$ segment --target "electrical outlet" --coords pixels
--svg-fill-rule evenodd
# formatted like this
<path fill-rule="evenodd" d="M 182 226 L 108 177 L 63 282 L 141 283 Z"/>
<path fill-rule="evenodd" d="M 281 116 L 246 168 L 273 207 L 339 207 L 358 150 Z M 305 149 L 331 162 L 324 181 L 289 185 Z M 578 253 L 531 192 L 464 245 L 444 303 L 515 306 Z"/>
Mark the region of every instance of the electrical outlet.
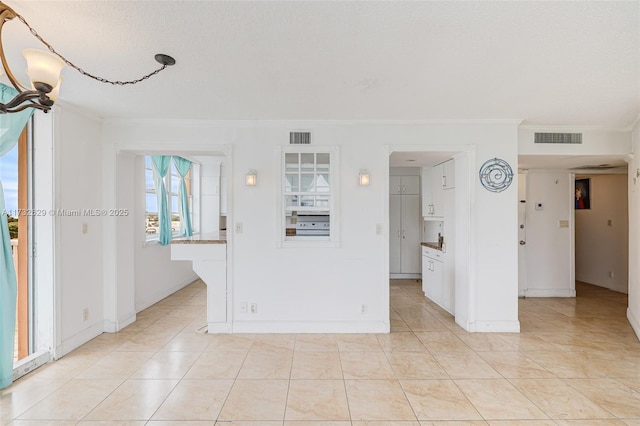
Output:
<path fill-rule="evenodd" d="M 88 232 L 88 225 L 87 223 L 83 223 L 82 226 L 81 231 L 82 229 L 82 234 L 87 234 Z"/>
<path fill-rule="evenodd" d="M 365 314 L 367 311 L 367 306 L 365 304 L 361 304 L 360 308 L 360 312 L 361 314 Z"/>
<path fill-rule="evenodd" d="M 237 234 L 239 234 L 243 233 L 243 224 L 240 222 L 239 222 L 235 224 L 235 230 Z"/>
<path fill-rule="evenodd" d="M 250 303 L 249 306 L 249 310 L 251 314 L 257 314 L 257 303 Z"/>
<path fill-rule="evenodd" d="M 569 221 L 567 220 L 559 220 L 559 227 L 562 228 L 568 228 L 569 226 Z"/>
<path fill-rule="evenodd" d="M 88 308 L 84 308 L 82 312 L 82 320 L 83 322 L 88 320 L 89 318 L 89 310 Z"/>
<path fill-rule="evenodd" d="M 242 302 L 240 305 L 240 313 L 245 314 L 248 312 L 248 303 L 246 302 Z"/>
<path fill-rule="evenodd" d="M 382 224 L 376 224 L 376 235 L 381 235 L 382 233 Z"/>
<path fill-rule="evenodd" d="M 613 271 L 609 271 L 609 278 L 615 278 L 615 273 Z"/>

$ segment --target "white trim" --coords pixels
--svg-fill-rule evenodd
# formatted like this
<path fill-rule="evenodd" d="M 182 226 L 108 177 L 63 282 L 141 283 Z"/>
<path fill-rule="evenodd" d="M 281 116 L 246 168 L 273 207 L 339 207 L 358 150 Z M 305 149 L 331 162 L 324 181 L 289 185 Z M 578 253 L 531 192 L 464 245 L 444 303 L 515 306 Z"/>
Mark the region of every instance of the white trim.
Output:
<path fill-rule="evenodd" d="M 520 321 L 479 321 L 481 322 L 469 323 L 469 332 L 490 332 L 513 333 L 520 333 Z"/>
<path fill-rule="evenodd" d="M 352 333 L 390 333 L 390 323 L 387 321 L 375 321 L 370 321 L 238 321 L 233 324 L 233 333 L 337 333 L 341 334 Z M 212 332 L 210 327 L 209 332 Z"/>
<path fill-rule="evenodd" d="M 627 318 L 638 339 L 640 340 L 640 321 L 636 318 L 635 318 L 631 309 L 627 307 Z"/>
<path fill-rule="evenodd" d="M 216 334 L 229 334 L 235 332 L 232 324 L 228 322 L 223 323 L 215 322 L 209 322 L 207 325 L 207 333 Z"/>
<path fill-rule="evenodd" d="M 567 298 L 576 297 L 576 293 L 575 289 L 527 289 L 523 291 L 519 291 L 519 296 L 522 297 L 565 297 Z"/>
<path fill-rule="evenodd" d="M 14 363 L 13 376 L 13 381 L 15 381 L 32 371 L 47 363 L 51 360 L 51 355 L 49 351 L 39 351 L 28 356 Z"/>
<path fill-rule="evenodd" d="M 99 322 L 90 327 L 61 342 L 59 349 L 59 353 L 56 353 L 55 359 L 58 359 L 103 333 L 103 325 Z"/>
<path fill-rule="evenodd" d="M 422 275 L 421 273 L 390 273 L 389 276 L 390 279 L 421 279 Z"/>
<path fill-rule="evenodd" d="M 109 333 L 114 333 L 122 330 L 129 325 L 133 324 L 136 320 L 137 316 L 134 314 L 123 321 L 115 322 L 105 319 L 103 322 L 103 331 Z"/>

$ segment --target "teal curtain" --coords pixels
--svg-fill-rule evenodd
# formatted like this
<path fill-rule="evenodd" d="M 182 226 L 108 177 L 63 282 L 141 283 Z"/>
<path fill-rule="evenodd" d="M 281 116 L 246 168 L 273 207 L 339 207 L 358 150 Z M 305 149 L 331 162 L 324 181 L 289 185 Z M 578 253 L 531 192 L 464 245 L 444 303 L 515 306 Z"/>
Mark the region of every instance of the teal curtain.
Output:
<path fill-rule="evenodd" d="M 16 274 L 13 262 L 12 253 L 3 188 L 0 180 L 0 390 L 12 384 L 16 309 L 17 287 Z M 6 155 L 17 143 L 18 139 L 34 110 L 30 109 L 18 113 L 0 114 L 0 156 Z M 17 90 L 0 83 L 0 102 L 6 103 L 15 97 Z"/>
<path fill-rule="evenodd" d="M 182 236 L 189 237 L 193 235 L 188 200 L 188 193 L 187 191 L 185 177 L 191 168 L 192 162 L 181 157 L 174 156 L 173 160 L 177 170 L 181 178 L 180 191 L 179 195 L 180 197 L 179 211 L 180 219 L 180 233 Z"/>
<path fill-rule="evenodd" d="M 167 193 L 164 181 L 164 178 L 168 172 L 170 164 L 171 156 L 159 155 L 151 156 L 154 169 L 154 175 L 158 208 L 159 230 L 159 241 L 161 245 L 168 245 L 172 239 L 171 214 L 168 203 Z"/>

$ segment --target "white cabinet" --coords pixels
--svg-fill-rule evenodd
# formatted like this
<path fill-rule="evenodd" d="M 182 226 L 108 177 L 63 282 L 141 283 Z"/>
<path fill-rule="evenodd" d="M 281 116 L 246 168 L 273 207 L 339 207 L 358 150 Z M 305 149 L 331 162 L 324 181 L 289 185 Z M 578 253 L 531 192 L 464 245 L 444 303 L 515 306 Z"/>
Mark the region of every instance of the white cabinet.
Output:
<path fill-rule="evenodd" d="M 442 251 L 422 246 L 422 288 L 425 296 L 437 304 L 448 312 L 454 315 L 455 301 L 455 295 L 454 293 L 455 285 L 452 273 L 453 268 L 452 261 L 446 258 L 446 255 Z"/>
<path fill-rule="evenodd" d="M 442 163 L 443 169 L 442 171 L 443 173 L 442 185 L 444 190 L 453 189 L 455 188 L 455 161 L 452 159 Z"/>
<path fill-rule="evenodd" d="M 220 192 L 219 190 L 220 196 L 220 215 L 226 216 L 228 212 L 228 208 L 227 199 L 228 195 L 227 182 L 227 169 L 224 164 L 221 164 L 220 169 Z"/>
<path fill-rule="evenodd" d="M 390 176 L 390 195 L 420 195 L 420 176 Z"/>
<path fill-rule="evenodd" d="M 390 195 L 389 206 L 390 225 L 389 227 L 390 233 L 389 237 L 390 241 L 390 274 L 419 274 L 421 265 L 420 258 L 420 242 L 421 238 L 420 217 L 420 195 Z"/>
<path fill-rule="evenodd" d="M 442 218 L 443 214 L 442 208 L 443 200 L 443 165 L 441 164 L 431 167 L 424 167 L 422 170 L 422 214 L 424 218 L 435 217 Z"/>

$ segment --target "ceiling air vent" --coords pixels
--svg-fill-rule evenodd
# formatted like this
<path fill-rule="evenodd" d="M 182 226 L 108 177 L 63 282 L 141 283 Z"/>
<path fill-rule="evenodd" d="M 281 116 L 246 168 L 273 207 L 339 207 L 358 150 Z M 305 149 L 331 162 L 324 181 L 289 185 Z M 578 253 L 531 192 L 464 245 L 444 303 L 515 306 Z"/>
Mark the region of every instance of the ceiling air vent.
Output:
<path fill-rule="evenodd" d="M 582 133 L 539 133 L 535 133 L 534 143 L 549 144 L 582 144 Z"/>
<path fill-rule="evenodd" d="M 290 132 L 290 144 L 310 144 L 311 134 L 311 132 Z"/>

